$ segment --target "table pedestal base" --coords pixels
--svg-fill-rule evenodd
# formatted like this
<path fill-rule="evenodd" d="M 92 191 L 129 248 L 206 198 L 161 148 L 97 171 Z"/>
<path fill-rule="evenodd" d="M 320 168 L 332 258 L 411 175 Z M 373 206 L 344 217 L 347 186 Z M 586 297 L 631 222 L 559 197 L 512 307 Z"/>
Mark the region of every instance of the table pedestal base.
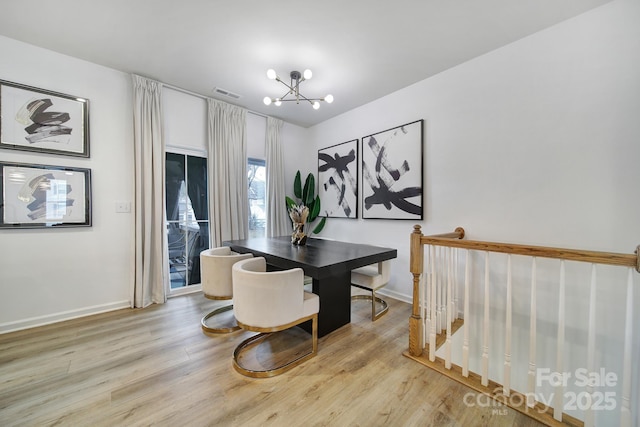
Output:
<path fill-rule="evenodd" d="M 350 323 L 351 311 L 351 272 L 347 271 L 325 279 L 313 279 L 312 291 L 319 296 L 320 304 L 318 319 L 318 337 L 321 337 L 345 325 Z M 304 324 L 303 328 L 311 333 L 311 328 L 310 321 L 308 325 Z"/>

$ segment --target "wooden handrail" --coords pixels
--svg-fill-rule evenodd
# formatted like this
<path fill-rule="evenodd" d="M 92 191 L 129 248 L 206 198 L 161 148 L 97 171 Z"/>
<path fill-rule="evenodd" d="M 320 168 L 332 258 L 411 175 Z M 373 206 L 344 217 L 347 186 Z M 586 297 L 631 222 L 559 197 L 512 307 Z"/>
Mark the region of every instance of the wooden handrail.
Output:
<path fill-rule="evenodd" d="M 455 232 L 445 233 L 439 234 L 426 236 L 426 237 L 433 238 L 454 239 L 463 239 L 465 236 L 465 232 L 464 228 L 460 227 L 458 227 L 453 231 Z M 419 227 L 421 226 L 417 226 L 415 227 Z M 414 226 L 414 230 L 416 229 Z"/>
<path fill-rule="evenodd" d="M 467 240 L 455 240 L 438 236 L 421 236 L 420 241 L 422 245 L 428 244 L 482 251 L 496 252 L 535 257 L 550 258 L 602 264 L 633 267 L 640 273 L 640 258 L 639 251 L 637 248 L 635 254 L 628 254 L 570 249 L 505 243 L 501 243 Z"/>

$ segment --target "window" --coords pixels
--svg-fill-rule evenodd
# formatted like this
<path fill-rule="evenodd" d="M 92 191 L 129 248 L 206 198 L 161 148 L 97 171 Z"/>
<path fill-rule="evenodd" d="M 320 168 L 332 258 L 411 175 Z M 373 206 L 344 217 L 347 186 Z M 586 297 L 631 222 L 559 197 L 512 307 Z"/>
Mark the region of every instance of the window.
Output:
<path fill-rule="evenodd" d="M 207 186 L 207 158 L 175 153 L 166 153 L 166 207 L 168 242 L 168 251 L 170 270 L 170 284 L 171 290 L 201 283 L 199 253 L 209 247 L 209 228 Z"/>
<path fill-rule="evenodd" d="M 249 237 L 266 237 L 266 162 L 263 160 L 249 158 L 248 163 L 248 186 L 249 208 Z"/>

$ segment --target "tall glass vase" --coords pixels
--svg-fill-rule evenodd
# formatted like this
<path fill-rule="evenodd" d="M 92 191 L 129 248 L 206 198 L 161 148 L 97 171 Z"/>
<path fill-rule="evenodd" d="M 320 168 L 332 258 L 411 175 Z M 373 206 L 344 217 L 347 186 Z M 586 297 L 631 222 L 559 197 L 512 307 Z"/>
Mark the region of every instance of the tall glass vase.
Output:
<path fill-rule="evenodd" d="M 303 223 L 298 223 L 294 222 L 293 224 L 292 243 L 292 244 L 301 246 L 306 244 L 307 238 L 306 233 L 305 235 L 304 228 L 305 224 Z"/>
<path fill-rule="evenodd" d="M 306 243 L 307 237 L 304 231 L 305 224 L 309 213 L 309 208 L 301 204 L 290 207 L 289 211 L 289 215 L 293 223 L 292 244 L 297 245 L 305 245 Z"/>

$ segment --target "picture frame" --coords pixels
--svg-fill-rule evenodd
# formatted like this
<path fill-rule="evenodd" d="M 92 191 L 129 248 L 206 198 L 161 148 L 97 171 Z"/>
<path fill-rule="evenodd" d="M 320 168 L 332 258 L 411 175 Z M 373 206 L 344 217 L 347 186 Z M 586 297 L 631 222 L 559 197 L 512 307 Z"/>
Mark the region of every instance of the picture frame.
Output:
<path fill-rule="evenodd" d="M 348 141 L 318 150 L 318 191 L 321 201 L 321 216 L 336 218 L 350 218 L 354 219 L 358 217 L 358 166 L 359 162 L 358 139 Z"/>
<path fill-rule="evenodd" d="M 50 154 L 84 157 L 89 157 L 89 100 L 84 98 L 69 95 L 11 82 L 0 80 L 0 148 L 29 151 Z"/>
<path fill-rule="evenodd" d="M 362 189 L 361 202 L 363 219 L 398 219 L 423 220 L 423 121 L 422 119 L 361 138 L 362 172 Z"/>
<path fill-rule="evenodd" d="M 83 227 L 92 225 L 91 194 L 91 170 L 85 168 L 19 163 L 0 162 L 0 228 L 6 229 L 29 228 L 44 228 Z"/>

